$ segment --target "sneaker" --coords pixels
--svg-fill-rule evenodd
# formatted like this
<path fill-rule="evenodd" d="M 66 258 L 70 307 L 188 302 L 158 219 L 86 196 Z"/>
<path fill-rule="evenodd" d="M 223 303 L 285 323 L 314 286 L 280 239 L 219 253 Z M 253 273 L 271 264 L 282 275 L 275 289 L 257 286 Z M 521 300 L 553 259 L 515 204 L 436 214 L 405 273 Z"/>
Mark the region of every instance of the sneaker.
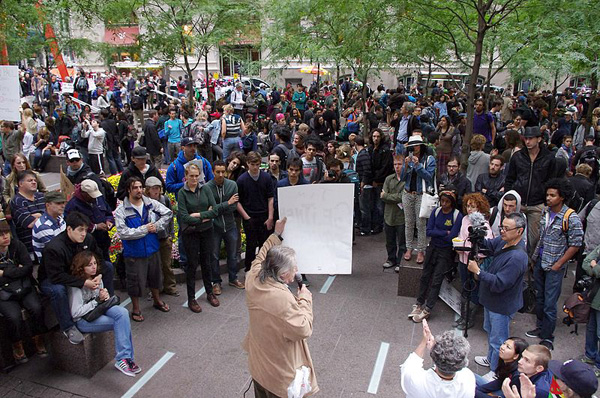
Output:
<path fill-rule="evenodd" d="M 417 315 L 416 315 L 412 318 L 413 322 L 417 323 L 421 323 L 424 319 L 430 318 L 429 317 L 431 313 L 429 310 L 425 309 L 424 309 Z"/>
<path fill-rule="evenodd" d="M 129 366 L 131 371 L 135 374 L 137 374 L 141 372 L 143 370 L 131 359 L 125 359 L 125 360 Z"/>
<path fill-rule="evenodd" d="M 63 331 L 63 334 L 68 338 L 70 343 L 75 345 L 80 344 L 82 343 L 84 338 L 83 337 L 82 333 L 78 330 L 76 326 L 72 326 L 71 328 L 65 331 Z"/>
<path fill-rule="evenodd" d="M 551 351 L 553 351 L 554 347 L 553 348 L 553 343 L 552 341 L 548 339 L 541 340 L 539 344 L 544 346 L 548 348 Z"/>
<path fill-rule="evenodd" d="M 490 371 L 481 377 L 487 383 L 489 383 L 498 378 L 494 371 Z"/>
<path fill-rule="evenodd" d="M 590 358 L 585 355 L 583 355 L 580 359 L 581 362 L 591 365 L 595 365 L 595 360 L 594 360 Z"/>
<path fill-rule="evenodd" d="M 415 316 L 420 314 L 422 311 L 422 309 L 420 305 L 416 304 L 412 306 L 412 310 L 410 314 L 408 316 L 409 319 L 411 319 Z"/>
<path fill-rule="evenodd" d="M 396 266 L 394 269 L 395 274 L 396 273 L 399 273 L 400 271 L 400 266 Z"/>
<path fill-rule="evenodd" d="M 222 290 L 221 285 L 220 283 L 214 283 L 213 286 L 213 293 L 218 296 L 222 294 Z"/>
<path fill-rule="evenodd" d="M 245 289 L 245 287 L 244 283 L 236 279 L 237 280 L 231 281 L 229 282 L 229 286 L 231 286 L 241 290 L 244 289 Z"/>
<path fill-rule="evenodd" d="M 115 362 L 115 368 L 116 368 L 124 374 L 131 377 L 135 377 L 135 373 L 131 368 L 129 364 L 126 359 L 122 359 Z"/>
<path fill-rule="evenodd" d="M 536 329 L 528 331 L 524 334 L 528 337 L 533 338 L 538 338 L 541 332 L 541 328 L 536 328 Z"/>
<path fill-rule="evenodd" d="M 489 361 L 486 356 L 475 356 L 474 360 L 479 366 L 486 367 L 490 367 L 490 365 Z"/>
<path fill-rule="evenodd" d="M 387 261 L 383 263 L 383 267 L 384 269 L 388 269 L 394 267 L 394 263 L 393 265 L 390 261 Z"/>

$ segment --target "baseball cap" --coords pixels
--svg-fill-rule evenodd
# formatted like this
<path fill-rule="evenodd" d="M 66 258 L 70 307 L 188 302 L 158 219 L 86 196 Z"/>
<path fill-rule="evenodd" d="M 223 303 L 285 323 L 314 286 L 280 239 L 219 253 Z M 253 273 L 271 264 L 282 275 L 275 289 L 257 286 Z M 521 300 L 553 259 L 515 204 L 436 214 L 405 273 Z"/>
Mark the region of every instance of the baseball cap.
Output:
<path fill-rule="evenodd" d="M 136 146 L 132 151 L 132 158 L 146 158 L 147 156 L 146 148 L 142 146 Z"/>
<path fill-rule="evenodd" d="M 192 144 L 196 144 L 197 146 L 198 142 L 192 137 L 184 137 L 181 141 L 181 145 L 184 146 L 190 145 Z"/>
<path fill-rule="evenodd" d="M 542 135 L 540 131 L 539 127 L 535 126 L 531 127 L 526 127 L 523 136 L 526 138 L 530 138 L 539 137 Z"/>
<path fill-rule="evenodd" d="M 45 203 L 63 203 L 67 201 L 66 196 L 65 194 L 59 191 L 49 191 L 44 194 L 45 199 Z"/>
<path fill-rule="evenodd" d="M 146 187 L 161 186 L 162 186 L 162 184 L 160 180 L 156 177 L 155 176 L 151 176 L 146 179 L 145 184 Z"/>
<path fill-rule="evenodd" d="M 87 193 L 90 197 L 94 198 L 94 199 L 99 197 L 103 195 L 102 194 L 98 188 L 98 186 L 96 182 L 90 179 L 86 179 L 81 182 L 80 187 L 81 191 Z"/>
<path fill-rule="evenodd" d="M 598 380 L 590 366 L 578 360 L 569 360 L 562 363 L 559 361 L 551 360 L 548 366 L 549 370 L 559 379 L 564 382 L 567 386 L 580 396 L 590 396 L 595 393 L 598 387 Z"/>
<path fill-rule="evenodd" d="M 67 160 L 71 161 L 74 160 L 78 160 L 82 158 L 81 154 L 79 151 L 79 150 L 72 148 L 74 149 L 69 149 L 67 152 Z"/>

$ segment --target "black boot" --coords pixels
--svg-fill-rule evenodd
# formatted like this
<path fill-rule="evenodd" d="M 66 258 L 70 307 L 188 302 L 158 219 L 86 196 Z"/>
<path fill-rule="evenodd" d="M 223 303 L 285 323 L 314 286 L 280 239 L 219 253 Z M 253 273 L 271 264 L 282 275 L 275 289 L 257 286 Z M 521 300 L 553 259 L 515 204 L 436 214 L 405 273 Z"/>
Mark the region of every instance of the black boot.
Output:
<path fill-rule="evenodd" d="M 467 301 L 463 298 L 461 299 L 460 312 L 460 317 L 453 323 L 453 327 L 457 328 L 459 325 L 464 324 L 464 317 L 466 317 L 466 305 Z"/>
<path fill-rule="evenodd" d="M 471 303 L 469 307 L 468 322 L 464 322 L 464 321 L 459 325 L 457 327 L 458 330 L 465 330 L 465 328 L 471 328 L 474 326 L 474 322 L 477 310 L 478 310 L 479 306 L 472 303 Z"/>

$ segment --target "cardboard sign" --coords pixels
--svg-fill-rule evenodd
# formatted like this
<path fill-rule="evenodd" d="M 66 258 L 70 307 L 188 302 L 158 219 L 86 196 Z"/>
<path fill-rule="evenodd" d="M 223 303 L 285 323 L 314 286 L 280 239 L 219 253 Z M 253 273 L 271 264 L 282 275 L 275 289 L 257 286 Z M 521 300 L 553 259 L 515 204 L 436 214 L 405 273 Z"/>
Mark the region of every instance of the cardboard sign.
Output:
<path fill-rule="evenodd" d="M 17 66 L 0 66 L 0 120 L 13 121 L 20 121 L 21 118 L 19 110 L 21 106 L 20 89 L 19 74 L 19 70 Z"/>
<path fill-rule="evenodd" d="M 74 92 L 74 83 L 70 83 L 64 82 L 62 84 L 62 93 L 66 93 L 73 94 Z"/>
<path fill-rule="evenodd" d="M 451 309 L 459 315 L 461 315 L 461 293 L 455 288 L 444 278 L 441 287 L 440 291 L 439 296 Z"/>
<path fill-rule="evenodd" d="M 353 217 L 354 184 L 315 184 L 278 188 L 279 218 L 287 217 L 283 245 L 289 246 L 295 250 L 298 267 L 301 273 L 314 274 L 352 274 L 352 239 Z"/>

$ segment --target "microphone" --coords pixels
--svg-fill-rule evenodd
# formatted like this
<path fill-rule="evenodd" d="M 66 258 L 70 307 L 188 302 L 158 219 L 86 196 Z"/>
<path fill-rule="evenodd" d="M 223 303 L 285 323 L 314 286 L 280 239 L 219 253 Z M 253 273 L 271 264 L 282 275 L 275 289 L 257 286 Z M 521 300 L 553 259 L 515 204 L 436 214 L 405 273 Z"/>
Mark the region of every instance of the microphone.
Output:
<path fill-rule="evenodd" d="M 472 227 L 479 227 L 485 225 L 486 220 L 483 214 L 477 211 L 468 215 L 468 217 L 471 223 Z"/>
<path fill-rule="evenodd" d="M 299 289 L 301 289 L 303 284 L 302 279 L 301 273 L 299 272 L 298 271 L 295 275 L 295 278 L 294 278 L 298 285 Z"/>

